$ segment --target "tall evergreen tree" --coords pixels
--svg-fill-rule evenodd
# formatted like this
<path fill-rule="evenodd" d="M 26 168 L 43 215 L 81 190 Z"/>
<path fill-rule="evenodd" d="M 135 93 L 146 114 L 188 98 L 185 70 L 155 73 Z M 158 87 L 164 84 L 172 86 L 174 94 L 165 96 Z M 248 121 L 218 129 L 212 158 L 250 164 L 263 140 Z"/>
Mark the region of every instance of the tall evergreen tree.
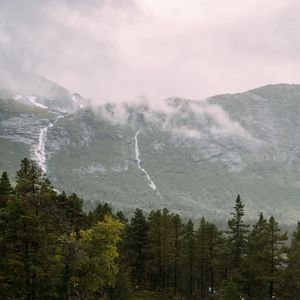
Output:
<path fill-rule="evenodd" d="M 261 212 L 257 223 L 253 225 L 253 227 L 249 235 L 247 249 L 247 257 L 243 265 L 243 273 L 245 277 L 246 283 L 246 288 L 248 297 L 257 297 L 264 298 L 268 297 L 267 274 L 269 271 L 269 254 L 267 250 L 268 244 L 268 238 L 269 234 L 268 227 L 268 223 Z"/>
<path fill-rule="evenodd" d="M 244 206 L 241 200 L 240 195 L 238 195 L 235 204 L 234 208 L 234 212 L 232 212 L 233 218 L 228 221 L 228 225 L 229 229 L 227 232 L 230 246 L 232 261 L 232 265 L 233 269 L 238 269 L 240 266 L 243 254 L 245 253 L 245 249 L 247 240 L 247 235 L 249 231 L 248 229 L 250 225 L 246 224 L 243 219 L 244 215 Z"/>
<path fill-rule="evenodd" d="M 286 263 L 287 250 L 285 246 L 285 242 L 288 238 L 286 232 L 282 234 L 278 223 L 272 215 L 268 223 L 268 230 L 269 236 L 268 241 L 269 259 L 270 262 L 268 278 L 269 282 L 269 297 L 272 299 L 275 295 L 280 293 L 281 288 L 281 284 L 283 280 L 284 273 L 283 272 L 287 262 Z"/>
<path fill-rule="evenodd" d="M 165 209 L 162 211 L 159 210 L 150 212 L 148 220 L 149 228 L 148 236 L 149 246 L 147 252 L 149 256 L 148 265 L 149 274 L 151 278 L 151 282 L 154 287 L 165 293 L 170 283 L 171 277 L 171 271 L 173 264 L 173 258 L 174 252 L 173 245 L 174 245 L 173 241 L 174 236 L 173 234 L 172 217 L 167 209 Z"/>
<path fill-rule="evenodd" d="M 162 290 L 162 230 L 161 213 L 160 209 L 155 211 L 151 211 L 148 217 L 149 230 L 148 233 L 148 245 L 147 254 L 148 258 L 147 263 L 147 272 L 149 279 L 150 289 L 155 290 Z"/>
<path fill-rule="evenodd" d="M 8 174 L 7 172 L 3 172 L 1 177 L 0 180 L 0 208 L 6 206 L 8 200 L 10 195 L 14 194 L 14 189 L 13 189 L 9 180 Z"/>
<path fill-rule="evenodd" d="M 182 260 L 183 276 L 183 287 L 185 294 L 189 297 L 193 297 L 195 290 L 195 282 L 196 262 L 195 264 L 196 256 L 196 241 L 193 222 L 190 219 L 184 227 L 183 232 L 183 242 L 182 240 L 183 246 Z"/>
<path fill-rule="evenodd" d="M 224 242 L 222 234 L 213 223 L 207 222 L 204 217 L 201 220 L 199 227 L 196 233 L 196 249 L 197 277 L 197 281 L 198 293 L 200 294 L 200 298 L 204 298 L 215 293 L 215 289 L 217 284 L 217 280 L 223 280 L 218 273 L 220 271 L 222 263 L 221 259 L 222 251 L 222 246 Z"/>
<path fill-rule="evenodd" d="M 103 221 L 106 215 L 111 215 L 112 217 L 112 207 L 107 203 L 101 204 L 103 203 L 99 203 L 94 210 L 89 213 L 88 218 L 88 219 L 91 225 L 100 221 Z"/>
<path fill-rule="evenodd" d="M 241 298 L 238 290 L 238 286 L 231 278 L 227 280 L 226 279 L 225 286 L 223 292 L 223 298 L 221 299 L 228 300 L 240 300 Z"/>
<path fill-rule="evenodd" d="M 180 286 L 181 289 L 181 284 L 179 285 L 179 282 L 181 282 L 182 275 L 180 271 L 180 262 L 182 251 L 182 237 L 183 225 L 180 217 L 177 213 L 176 215 L 173 215 L 172 220 L 174 231 L 174 246 L 173 251 L 174 249 L 173 263 L 174 277 L 173 286 L 174 294 L 176 295 Z"/>
<path fill-rule="evenodd" d="M 146 254 L 148 242 L 148 225 L 145 217 L 141 209 L 136 209 L 134 217 L 132 218 L 127 230 L 127 240 L 126 245 L 128 256 L 129 263 L 132 269 L 132 280 L 135 286 L 139 288 L 145 288 L 146 264 Z"/>
<path fill-rule="evenodd" d="M 293 233 L 292 239 L 289 251 L 288 252 L 288 266 L 286 274 L 286 280 L 285 285 L 286 283 L 287 289 L 285 294 L 285 298 L 290 297 L 290 299 L 297 299 L 297 298 L 300 294 L 300 221 L 299 223 L 298 221 L 296 230 Z"/>
<path fill-rule="evenodd" d="M 31 193 L 35 194 L 40 187 L 41 187 L 43 179 L 42 172 L 40 168 L 37 165 L 35 161 L 25 158 L 21 161 L 20 169 L 17 173 L 16 178 L 16 192 L 20 195 L 25 197 L 27 195 Z"/>

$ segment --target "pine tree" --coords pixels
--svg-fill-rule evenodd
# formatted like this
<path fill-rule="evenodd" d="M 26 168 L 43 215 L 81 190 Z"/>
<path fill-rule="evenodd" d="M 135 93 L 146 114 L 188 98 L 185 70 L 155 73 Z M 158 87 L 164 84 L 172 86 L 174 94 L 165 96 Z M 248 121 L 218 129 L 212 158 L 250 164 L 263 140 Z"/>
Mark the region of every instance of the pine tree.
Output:
<path fill-rule="evenodd" d="M 268 278 L 269 282 L 269 297 L 271 298 L 280 292 L 280 284 L 283 280 L 284 272 L 283 272 L 286 262 L 287 250 L 284 243 L 288 238 L 286 232 L 282 234 L 278 223 L 272 215 L 268 223 L 268 230 L 269 236 L 268 241 L 269 259 L 270 262 Z"/>
<path fill-rule="evenodd" d="M 174 247 L 173 248 L 174 238 L 173 225 L 172 221 L 172 217 L 168 210 L 165 208 L 162 212 L 161 217 L 162 223 L 162 248 L 161 246 L 162 252 L 162 288 L 164 292 L 167 290 L 170 285 L 171 275 L 173 263 Z"/>
<path fill-rule="evenodd" d="M 1 270 L 5 270 L 6 276 L 3 277 L 4 281 L 0 280 L 1 290 L 9 295 L 7 298 L 25 297 L 25 299 L 31 300 L 44 298 L 45 299 L 53 297 L 59 275 L 59 262 L 56 258 L 56 244 L 57 236 L 49 232 L 44 223 L 42 215 L 37 216 L 34 210 L 29 209 L 25 202 L 17 197 L 13 197 L 5 208 L 0 211 L 0 246 L 2 254 L 0 260 Z M 50 222 L 46 218 L 45 221 Z"/>
<path fill-rule="evenodd" d="M 129 263 L 132 270 L 132 280 L 135 286 L 139 288 L 145 288 L 146 264 L 146 253 L 148 242 L 148 225 L 146 220 L 141 209 L 136 209 L 134 217 L 132 218 L 127 230 L 127 238 L 126 246 Z"/>
<path fill-rule="evenodd" d="M 166 208 L 162 211 L 159 210 L 150 212 L 148 219 L 149 229 L 148 233 L 148 237 L 149 245 L 147 253 L 149 256 L 148 265 L 147 270 L 148 268 L 151 284 L 154 289 L 158 289 L 162 292 L 165 293 L 170 282 L 171 278 L 171 270 L 173 263 L 173 253 L 174 255 L 173 247 L 174 243 L 173 242 L 174 235 L 173 234 L 172 217 Z"/>
<path fill-rule="evenodd" d="M 107 203 L 101 204 L 103 203 L 99 203 L 94 210 L 89 213 L 88 218 L 89 221 L 91 225 L 98 222 L 99 221 L 103 221 L 106 215 L 110 215 L 111 216 L 113 215 L 112 211 L 112 207 Z"/>
<path fill-rule="evenodd" d="M 176 295 L 178 291 L 178 284 L 182 276 L 181 272 L 180 271 L 180 263 L 182 248 L 182 235 L 183 225 L 180 217 L 177 213 L 176 215 L 173 215 L 172 220 L 174 231 L 174 248 L 173 246 L 174 253 L 173 260 L 174 260 L 173 264 L 174 276 L 174 281 L 173 286 L 174 294 Z"/>
<path fill-rule="evenodd" d="M 5 235 L 8 241 L 13 245 L 18 245 L 16 255 L 16 259 L 22 268 L 22 276 L 26 299 L 34 300 L 42 294 L 46 297 L 47 293 L 51 293 L 54 286 L 53 281 L 59 277 L 52 273 L 56 271 L 55 254 L 56 240 L 57 236 L 53 220 L 54 213 L 52 209 L 55 205 L 55 193 L 49 181 L 43 175 L 40 169 L 34 161 L 25 158 L 21 163 L 21 167 L 16 176 L 16 188 L 17 196 L 12 204 L 7 207 L 6 213 L 10 217 L 8 223 L 11 227 L 18 226 L 15 230 L 15 236 Z"/>
<path fill-rule="evenodd" d="M 226 281 L 223 293 L 223 299 L 226 300 L 237 300 L 241 299 L 239 293 L 237 284 L 230 278 L 230 279 Z"/>
<path fill-rule="evenodd" d="M 21 161 L 20 169 L 17 173 L 16 180 L 16 192 L 20 195 L 24 197 L 29 194 L 33 194 L 37 192 L 37 190 L 41 187 L 43 180 L 42 172 L 41 170 L 37 165 L 35 161 L 25 158 Z"/>
<path fill-rule="evenodd" d="M 248 297 L 258 297 L 263 298 L 268 296 L 267 282 L 266 278 L 269 271 L 269 254 L 267 250 L 269 233 L 268 228 L 268 223 L 261 212 L 257 223 L 253 227 L 249 235 L 247 249 L 247 257 L 244 263 L 243 268 L 244 276 L 246 280 L 246 285 Z"/>
<path fill-rule="evenodd" d="M 196 253 L 197 257 L 196 258 L 198 270 L 197 275 L 197 280 L 198 284 L 197 284 L 201 298 L 203 298 L 207 295 L 209 288 L 209 266 L 210 254 L 208 232 L 208 224 L 203 216 L 202 218 L 199 227 L 196 233 Z"/>
<path fill-rule="evenodd" d="M 216 274 L 220 270 L 220 266 L 222 262 L 220 258 L 222 254 L 222 246 L 224 242 L 222 234 L 213 223 L 207 222 L 203 216 L 196 234 L 196 253 L 197 257 L 196 259 L 198 272 L 197 273 L 198 290 L 201 298 L 205 298 L 210 294 L 214 294 L 217 280 L 221 281 L 220 275 Z"/>
<path fill-rule="evenodd" d="M 298 221 L 296 230 L 293 233 L 291 244 L 288 253 L 288 265 L 286 277 L 286 285 L 288 288 L 285 296 L 290 298 L 291 299 L 297 299 L 297 298 L 300 294 L 300 221 L 299 223 Z"/>
<path fill-rule="evenodd" d="M 14 194 L 14 190 L 11 185 L 9 179 L 8 174 L 7 172 L 3 172 L 1 177 L 0 180 L 0 208 L 3 207 L 5 207 L 9 198 L 9 196 Z"/>
<path fill-rule="evenodd" d="M 245 252 L 245 250 L 249 225 L 244 223 L 243 219 L 244 215 L 244 206 L 241 200 L 240 195 L 238 195 L 235 204 L 234 208 L 234 212 L 232 212 L 233 218 L 228 221 L 228 225 L 229 229 L 227 232 L 231 250 L 232 261 L 232 265 L 233 269 L 239 269 L 243 255 Z"/>
<path fill-rule="evenodd" d="M 188 297 L 192 297 L 194 295 L 195 279 L 196 263 L 195 265 L 196 253 L 196 241 L 194 231 L 194 227 L 193 223 L 190 219 L 184 227 L 183 232 L 183 242 L 182 240 L 183 246 L 182 262 L 183 274 L 183 287 L 184 291 Z"/>

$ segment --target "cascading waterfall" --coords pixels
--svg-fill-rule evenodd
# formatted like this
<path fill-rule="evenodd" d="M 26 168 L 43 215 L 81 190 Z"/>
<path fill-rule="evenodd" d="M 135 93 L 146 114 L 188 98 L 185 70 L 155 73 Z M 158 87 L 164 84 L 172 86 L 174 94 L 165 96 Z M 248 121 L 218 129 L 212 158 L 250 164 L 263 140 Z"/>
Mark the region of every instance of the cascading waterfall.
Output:
<path fill-rule="evenodd" d="M 140 132 L 140 130 L 138 130 L 135 135 L 135 154 L 138 168 L 144 173 L 149 183 L 149 185 L 152 189 L 156 191 L 157 189 L 156 185 L 155 184 L 152 180 L 150 176 L 145 169 L 141 166 L 140 153 L 138 143 L 138 136 Z"/>
<path fill-rule="evenodd" d="M 64 117 L 60 115 L 57 118 L 54 122 L 49 124 L 49 125 L 44 128 L 41 129 L 39 135 L 39 142 L 37 146 L 34 150 L 34 158 L 37 162 L 43 173 L 46 173 L 47 169 L 47 159 L 46 155 L 45 146 L 47 138 L 47 133 L 49 129 L 49 128 L 53 127 L 56 122 L 61 118 Z"/>

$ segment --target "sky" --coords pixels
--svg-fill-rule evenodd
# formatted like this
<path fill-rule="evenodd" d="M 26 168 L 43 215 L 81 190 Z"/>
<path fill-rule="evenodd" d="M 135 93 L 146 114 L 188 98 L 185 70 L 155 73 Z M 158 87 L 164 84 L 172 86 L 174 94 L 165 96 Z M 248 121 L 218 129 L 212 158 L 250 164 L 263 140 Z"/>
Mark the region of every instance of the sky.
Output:
<path fill-rule="evenodd" d="M 296 0 L 132 0 L 12 0 L 0 0 L 0 71 L 2 75 L 8 72 L 29 72 L 41 75 L 62 85 L 73 92 L 77 92 L 96 101 L 121 101 L 144 95 L 154 99 L 175 96 L 199 100 L 216 94 L 240 92 L 268 84 L 283 83 L 299 83 L 300 69 L 300 1 Z"/>

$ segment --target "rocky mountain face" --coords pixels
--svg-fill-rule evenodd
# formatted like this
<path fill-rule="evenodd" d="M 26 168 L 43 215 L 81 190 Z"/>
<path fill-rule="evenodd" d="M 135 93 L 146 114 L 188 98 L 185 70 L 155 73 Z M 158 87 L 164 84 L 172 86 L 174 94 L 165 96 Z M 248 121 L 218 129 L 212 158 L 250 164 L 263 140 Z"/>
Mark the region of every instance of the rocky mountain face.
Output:
<path fill-rule="evenodd" d="M 138 206 L 147 210 L 166 207 L 175 212 L 194 217 L 207 215 L 215 219 L 227 218 L 236 196 L 240 192 L 246 206 L 247 214 L 255 218 L 260 211 L 270 214 L 287 223 L 300 219 L 299 193 L 300 189 L 300 85 L 270 85 L 243 93 L 215 96 L 202 101 L 194 101 L 177 98 L 170 98 L 155 104 L 144 98 L 125 104 L 106 103 L 95 107 L 88 106 L 88 101 L 77 94 L 72 94 L 63 88 L 46 80 L 40 79 L 52 87 L 37 89 L 2 92 L 0 104 L 0 170 L 16 171 L 20 160 L 25 156 L 30 156 L 36 160 L 58 190 L 76 193 L 85 199 L 86 208 L 105 201 L 130 213 Z"/>

